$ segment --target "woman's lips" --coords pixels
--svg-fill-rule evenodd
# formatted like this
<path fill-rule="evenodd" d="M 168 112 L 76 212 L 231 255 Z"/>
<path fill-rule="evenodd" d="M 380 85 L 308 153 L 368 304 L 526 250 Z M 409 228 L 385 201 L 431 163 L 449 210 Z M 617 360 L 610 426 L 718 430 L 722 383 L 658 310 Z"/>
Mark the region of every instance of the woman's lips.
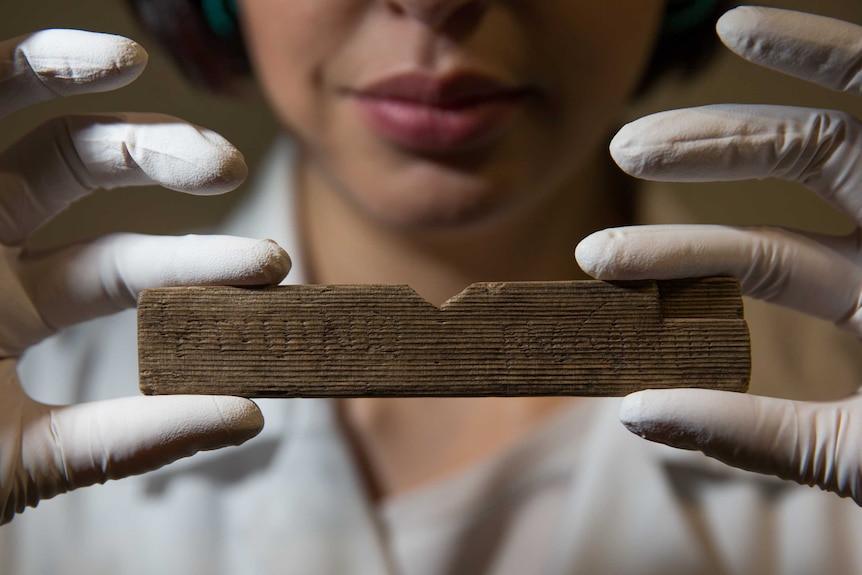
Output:
<path fill-rule="evenodd" d="M 348 92 L 371 129 L 390 142 L 418 152 L 441 153 L 461 151 L 478 145 L 495 135 L 514 112 L 523 105 L 531 90 L 524 87 L 512 87 L 483 75 L 461 74 L 444 78 L 415 73 L 393 76 L 359 90 Z"/>

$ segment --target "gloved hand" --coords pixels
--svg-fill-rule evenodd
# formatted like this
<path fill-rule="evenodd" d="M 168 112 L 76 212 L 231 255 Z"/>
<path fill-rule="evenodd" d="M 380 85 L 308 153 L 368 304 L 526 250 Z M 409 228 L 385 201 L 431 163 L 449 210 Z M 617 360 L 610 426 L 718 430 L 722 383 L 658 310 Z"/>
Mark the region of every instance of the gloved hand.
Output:
<path fill-rule="evenodd" d="M 611 144 L 612 155 L 623 169 L 636 177 L 669 181 L 702 181 L 776 177 L 801 182 L 862 225 L 862 125 L 844 112 L 772 106 L 724 105 L 673 111 L 646 117 L 622 128 Z M 744 293 L 830 320 L 861 336 L 860 290 L 862 282 L 862 228 L 845 237 L 829 237 L 777 229 L 679 225 L 635 227 L 601 231 L 583 240 L 575 250 L 579 264 L 590 274 L 601 279 L 662 279 L 726 274 L 739 278 Z M 731 465 L 821 487 L 862 502 L 862 395 L 832 403 L 809 403 L 704 390 L 659 390 L 634 393 L 623 400 L 620 417 L 630 430 L 648 439 L 687 449 L 698 449 Z M 747 60 L 839 90 L 862 94 L 862 28 L 832 19 L 775 9 L 746 7 L 729 11 L 718 23 L 718 33 L 727 46 Z"/>
<path fill-rule="evenodd" d="M 0 458 L 0 521 L 7 522 L 26 506 L 71 489 L 151 470 L 200 450 L 238 444 L 257 434 L 264 423 L 257 407 L 246 399 L 221 397 L 136 397 L 71 406 L 50 406 L 34 401 L 23 392 L 15 368 L 22 352 L 60 328 L 135 305 L 138 292 L 147 287 L 194 284 L 265 284 L 278 282 L 290 268 L 287 256 L 274 242 L 224 237 L 157 237 L 123 234 L 41 253 L 26 248 L 27 235 L 73 201 L 97 188 L 157 183 L 175 190 L 200 194 L 221 193 L 237 187 L 247 175 L 241 155 L 222 137 L 165 115 L 108 115 L 59 118 L 46 123 L 0 155 Z M 145 66 L 146 54 L 138 45 L 122 37 L 78 31 L 50 30 L 0 43 L 0 117 L 31 103 L 55 97 L 113 89 L 131 82 Z"/>

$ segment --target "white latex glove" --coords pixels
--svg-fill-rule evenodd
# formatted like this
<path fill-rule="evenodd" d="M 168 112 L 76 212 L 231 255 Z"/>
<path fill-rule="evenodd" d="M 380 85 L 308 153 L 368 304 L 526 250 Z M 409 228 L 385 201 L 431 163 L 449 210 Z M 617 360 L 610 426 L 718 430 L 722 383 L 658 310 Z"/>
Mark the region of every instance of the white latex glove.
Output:
<path fill-rule="evenodd" d="M 611 143 L 612 156 L 625 171 L 640 178 L 670 181 L 721 181 L 773 177 L 801 182 L 862 225 L 862 124 L 843 112 L 774 106 L 724 105 L 666 112 L 643 118 L 623 128 Z M 601 231 L 580 242 L 575 254 L 582 268 L 599 279 L 661 279 L 729 274 L 740 279 L 744 293 L 833 321 L 836 325 L 862 336 L 860 292 L 862 282 L 862 228 L 845 237 L 824 237 L 779 229 L 681 225 L 634 227 Z M 736 467 L 775 475 L 836 492 L 862 504 L 862 395 L 832 403 L 810 403 L 704 390 L 657 390 L 633 394 L 624 399 L 619 416 L 628 429 L 650 440 L 701 451 Z M 751 61 L 832 88 L 862 94 L 862 28 L 837 20 L 775 9 L 746 7 L 730 11 L 718 23 L 719 36 L 731 50 Z"/>
<path fill-rule="evenodd" d="M 29 504 L 75 488 L 148 471 L 195 452 L 240 443 L 257 434 L 263 424 L 259 409 L 249 400 L 223 397 L 137 397 L 71 406 L 50 406 L 33 401 L 23 392 L 15 369 L 22 351 L 64 326 L 133 306 L 139 292 L 148 287 L 192 284 L 265 284 L 277 282 L 288 272 L 289 258 L 274 242 L 225 237 L 156 237 L 122 234 L 43 253 L 29 251 L 25 243 L 28 234 L 76 199 L 97 188 L 156 183 L 180 191 L 204 194 L 225 192 L 241 184 L 247 171 L 241 155 L 220 136 L 170 117 L 158 115 L 115 115 L 53 119 L 0 155 L 0 453 L 0 519 L 5 523 Z M 78 31 L 50 30 L 0 43 L 0 117 L 31 103 L 59 96 L 113 89 L 131 82 L 145 66 L 146 54 L 138 45 L 122 37 Z"/>

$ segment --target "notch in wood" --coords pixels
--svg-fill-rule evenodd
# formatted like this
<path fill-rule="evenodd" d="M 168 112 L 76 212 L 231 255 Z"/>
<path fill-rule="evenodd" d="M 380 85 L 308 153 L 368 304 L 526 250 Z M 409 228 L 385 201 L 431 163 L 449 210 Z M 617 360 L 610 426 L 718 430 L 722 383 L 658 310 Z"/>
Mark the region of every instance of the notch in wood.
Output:
<path fill-rule="evenodd" d="M 213 394 L 252 397 L 460 396 L 623 395 L 644 388 L 693 387 L 746 391 L 750 373 L 750 342 L 738 282 L 727 277 L 695 280 L 611 283 L 596 281 L 525 283 L 482 283 L 472 285 L 438 309 L 406 286 L 380 285 L 334 286 L 289 286 L 262 288 L 192 287 L 144 290 L 139 300 L 138 321 L 140 388 L 144 394 Z"/>

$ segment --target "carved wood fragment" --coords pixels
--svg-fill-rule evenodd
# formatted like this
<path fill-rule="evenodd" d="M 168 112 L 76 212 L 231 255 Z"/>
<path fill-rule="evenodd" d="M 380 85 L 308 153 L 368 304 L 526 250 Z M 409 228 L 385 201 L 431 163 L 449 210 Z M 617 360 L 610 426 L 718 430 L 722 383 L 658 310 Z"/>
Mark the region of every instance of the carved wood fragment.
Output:
<path fill-rule="evenodd" d="M 601 281 L 473 284 L 438 309 L 420 298 L 410 287 L 393 285 L 289 286 L 262 288 L 200 287 L 164 288 L 143 291 L 139 301 L 138 320 L 140 388 L 146 394 L 213 394 L 251 397 L 456 396 L 576 395 L 615 396 L 646 388 L 693 387 L 746 391 L 750 372 L 750 343 L 738 283 L 725 277 L 695 280 L 611 283 Z"/>

